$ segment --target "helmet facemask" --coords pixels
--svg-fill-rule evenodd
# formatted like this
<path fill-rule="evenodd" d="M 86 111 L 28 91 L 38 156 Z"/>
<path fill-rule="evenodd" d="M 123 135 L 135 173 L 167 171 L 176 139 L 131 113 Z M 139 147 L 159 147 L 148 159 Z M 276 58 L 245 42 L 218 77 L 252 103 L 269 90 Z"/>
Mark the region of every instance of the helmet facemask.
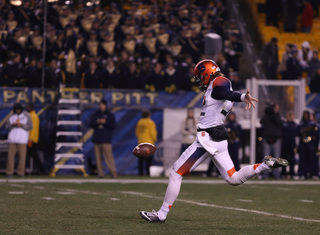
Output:
<path fill-rule="evenodd" d="M 208 78 L 208 82 L 205 82 L 205 78 L 204 76 L 199 74 L 199 75 L 194 76 L 194 80 L 198 83 L 198 86 L 201 91 L 205 91 L 212 80 L 213 76 L 213 74 L 211 74 L 209 80 Z"/>

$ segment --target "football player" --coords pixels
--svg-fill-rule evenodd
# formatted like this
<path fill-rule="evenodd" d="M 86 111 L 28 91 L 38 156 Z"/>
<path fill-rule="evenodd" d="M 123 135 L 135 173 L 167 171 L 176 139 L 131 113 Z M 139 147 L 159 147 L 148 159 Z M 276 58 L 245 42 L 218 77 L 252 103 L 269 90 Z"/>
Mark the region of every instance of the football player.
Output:
<path fill-rule="evenodd" d="M 243 183 L 264 171 L 289 165 L 287 161 L 281 158 L 276 158 L 269 156 L 265 157 L 263 163 L 246 166 L 236 171 L 228 152 L 227 131 L 224 125 L 226 117 L 231 111 L 234 102 L 246 102 L 246 109 L 255 108 L 254 102 L 258 102 L 258 100 L 251 96 L 249 89 L 244 93 L 233 91 L 230 80 L 223 75 L 215 62 L 209 59 L 206 59 L 199 62 L 194 69 L 194 77 L 199 83 L 200 88 L 204 91 L 203 105 L 197 128 L 197 138 L 193 144 L 181 154 L 179 158 L 174 164 L 169 178 L 169 182 L 163 203 L 159 211 L 154 211 L 150 212 L 144 211 L 140 211 L 140 216 L 147 221 L 152 222 L 164 222 L 171 208 L 179 193 L 183 176 L 194 170 L 198 165 L 208 158 L 212 160 L 227 183 L 235 186 Z"/>

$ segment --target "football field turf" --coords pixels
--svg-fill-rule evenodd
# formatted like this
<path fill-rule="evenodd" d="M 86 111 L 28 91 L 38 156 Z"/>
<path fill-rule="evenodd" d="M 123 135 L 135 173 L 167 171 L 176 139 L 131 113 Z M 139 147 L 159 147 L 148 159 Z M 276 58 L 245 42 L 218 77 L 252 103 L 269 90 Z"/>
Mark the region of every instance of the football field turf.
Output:
<path fill-rule="evenodd" d="M 320 181 L 264 181 L 252 180 L 243 185 L 235 187 L 227 185 L 224 181 L 215 179 L 206 179 L 198 177 L 186 177 L 182 184 L 181 192 L 165 223 L 155 224 L 149 223 L 140 218 L 139 211 L 144 210 L 160 209 L 167 184 L 167 178 L 156 178 L 120 177 L 114 180 L 108 179 L 82 178 L 65 178 L 60 177 L 52 178 L 27 177 L 23 179 L 10 179 L 0 178 L 0 234 L 167 234 L 302 234 L 319 234 L 320 228 Z"/>

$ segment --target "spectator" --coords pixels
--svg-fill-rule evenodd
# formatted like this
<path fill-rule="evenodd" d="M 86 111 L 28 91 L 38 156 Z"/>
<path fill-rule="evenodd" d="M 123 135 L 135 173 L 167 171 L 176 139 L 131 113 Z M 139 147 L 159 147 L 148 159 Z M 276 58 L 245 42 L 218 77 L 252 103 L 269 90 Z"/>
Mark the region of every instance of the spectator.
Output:
<path fill-rule="evenodd" d="M 298 51 L 298 57 L 299 62 L 302 67 L 304 71 L 307 71 L 309 66 L 308 65 L 311 60 L 313 55 L 312 54 L 312 50 L 310 49 L 310 45 L 308 41 L 304 41 L 301 45 L 301 50 Z"/>
<path fill-rule="evenodd" d="M 104 174 L 102 162 L 102 154 L 103 154 L 105 162 L 111 174 L 112 178 L 117 178 L 117 172 L 112 151 L 112 133 L 116 126 L 115 117 L 111 111 L 107 109 L 107 103 L 105 99 L 102 99 L 99 104 L 99 110 L 95 112 L 91 118 L 90 125 L 94 130 L 92 138 L 92 142 L 94 143 L 94 149 L 97 167 L 98 173 L 98 178 L 103 178 Z"/>
<path fill-rule="evenodd" d="M 317 68 L 320 68 L 320 61 L 318 57 L 318 51 L 316 50 L 315 49 L 312 53 L 312 57 L 308 64 L 308 80 L 310 83 L 310 79 L 313 78 L 316 72 Z"/>
<path fill-rule="evenodd" d="M 7 18 L 6 27 L 9 32 L 13 32 L 13 30 L 17 28 L 18 24 L 18 21 L 16 21 L 15 16 L 15 15 L 14 11 L 9 11 L 9 15 L 8 13 Z"/>
<path fill-rule="evenodd" d="M 295 33 L 296 32 L 297 22 L 297 18 L 299 14 L 300 8 L 299 0 L 285 0 L 284 3 L 284 10 L 285 8 L 284 17 L 284 31 L 287 32 L 291 32 Z"/>
<path fill-rule="evenodd" d="M 286 119 L 283 124 L 282 135 L 282 157 L 288 161 L 289 163 L 289 176 L 287 172 L 286 167 L 283 167 L 282 170 L 281 175 L 285 177 L 287 177 L 293 179 L 295 175 L 295 169 L 294 169 L 296 162 L 295 158 L 296 146 L 296 130 L 297 126 L 294 120 L 294 115 L 293 111 L 288 111 L 286 115 Z"/>
<path fill-rule="evenodd" d="M 177 70 L 175 66 L 171 63 L 167 65 L 167 66 L 164 70 L 164 89 L 168 92 L 170 93 L 175 92 L 175 91 L 180 89 L 180 78 Z"/>
<path fill-rule="evenodd" d="M 20 60 L 23 64 L 26 56 L 26 51 L 24 47 L 20 42 L 20 38 L 22 34 L 22 33 L 21 29 L 17 28 L 13 31 L 13 35 L 12 37 L 8 39 L 8 53 L 17 54 L 21 55 L 20 56 Z"/>
<path fill-rule="evenodd" d="M 154 144 L 157 140 L 157 131 L 155 122 L 150 119 L 151 115 L 150 111 L 146 110 L 145 110 L 143 111 L 142 112 L 142 118 L 137 122 L 135 133 L 138 140 L 138 144 L 145 143 L 149 143 Z M 138 172 L 139 176 L 144 175 L 144 162 L 146 162 L 145 168 L 146 172 L 146 175 L 150 175 L 149 169 L 152 163 L 153 156 L 145 159 L 139 158 L 138 168 Z"/>
<path fill-rule="evenodd" d="M 276 80 L 277 78 L 277 69 L 279 64 L 278 53 L 278 44 L 277 46 L 278 39 L 274 37 L 273 37 L 269 43 L 264 46 L 262 53 L 262 59 L 263 65 L 266 75 L 267 79 L 272 80 Z"/>
<path fill-rule="evenodd" d="M 315 136 L 314 140 L 315 148 L 314 155 L 312 159 L 311 167 L 310 171 L 312 180 L 313 179 L 319 179 L 320 174 L 319 169 L 319 155 L 320 151 L 319 146 L 319 141 L 320 135 L 319 137 L 320 132 L 319 125 L 317 119 L 316 113 L 314 112 L 312 112 L 310 118 L 311 121 L 315 122 L 316 126 L 315 131 Z"/>
<path fill-rule="evenodd" d="M 89 39 L 86 43 L 86 52 L 88 53 L 85 53 L 91 55 L 89 56 L 97 57 L 98 55 L 98 46 L 99 44 L 97 40 L 97 32 L 93 30 L 91 30 L 90 34 Z"/>
<path fill-rule="evenodd" d="M 311 79 L 311 81 L 309 85 L 310 91 L 314 93 L 320 93 L 320 68 L 319 66 L 316 70 L 315 74 L 314 75 Z"/>
<path fill-rule="evenodd" d="M 221 70 L 222 73 L 227 77 L 229 77 L 230 67 L 224 56 L 225 55 L 221 52 L 219 52 L 217 56 L 217 60 L 216 61 Z"/>
<path fill-rule="evenodd" d="M 137 56 L 139 51 L 135 40 L 134 39 L 132 34 L 128 33 L 125 35 L 125 39 L 122 41 L 121 50 L 126 50 L 129 54 L 129 55 L 133 56 Z"/>
<path fill-rule="evenodd" d="M 223 4 L 222 0 L 217 0 L 215 1 L 216 3 L 214 8 L 213 9 L 215 18 L 216 17 L 217 17 L 219 24 L 223 25 L 222 24 L 227 20 L 227 11 L 224 5 Z"/>
<path fill-rule="evenodd" d="M 115 56 L 117 53 L 117 43 L 113 40 L 112 39 L 110 32 L 106 31 L 103 36 L 103 42 L 99 43 L 98 50 L 98 54 L 101 60 L 102 59 L 107 59 L 107 58 Z"/>
<path fill-rule="evenodd" d="M 8 35 L 9 37 L 8 32 L 5 28 L 5 22 L 4 20 L 0 20 L 0 63 L 4 63 L 6 61 L 7 53 L 7 45 Z"/>
<path fill-rule="evenodd" d="M 65 30 L 65 38 L 64 53 L 64 57 L 66 58 L 65 62 L 66 82 L 66 86 L 68 87 L 72 87 L 75 85 L 76 65 L 76 53 L 77 37 L 76 33 L 72 30 L 71 24 L 67 24 Z"/>
<path fill-rule="evenodd" d="M 262 139 L 263 149 L 263 155 L 266 156 L 271 154 L 274 158 L 279 158 L 281 154 L 281 148 L 282 126 L 283 126 L 279 110 L 280 108 L 278 104 L 272 104 L 267 106 L 264 111 L 264 114 L 260 121 L 262 128 L 263 132 L 262 133 L 263 141 Z M 279 169 L 275 169 L 274 171 L 273 169 L 273 175 L 275 179 L 279 179 L 280 177 L 280 173 Z M 263 179 L 269 178 L 268 177 L 268 171 L 265 172 L 267 173 L 262 174 Z"/>
<path fill-rule="evenodd" d="M 14 172 L 14 164 L 16 152 L 18 152 L 19 157 L 19 161 L 17 171 L 18 177 L 23 177 L 25 173 L 25 165 L 26 161 L 27 145 L 29 137 L 29 132 L 32 128 L 32 121 L 30 116 L 28 112 L 24 111 L 22 105 L 19 103 L 15 103 L 13 107 L 13 114 L 7 119 L 6 127 L 9 131 L 8 136 L 8 144 L 9 142 L 8 151 L 7 166 L 6 173 L 7 177 L 12 177 Z"/>
<path fill-rule="evenodd" d="M 34 105 L 32 103 L 28 103 L 26 109 L 26 111 L 30 113 L 29 114 L 31 118 L 32 124 L 32 128 L 29 132 L 29 137 L 27 151 L 27 166 L 28 164 L 29 166 L 31 157 L 33 158 L 33 162 L 39 172 L 39 174 L 46 174 L 46 172 L 40 159 L 38 152 L 39 131 L 40 126 L 40 122 L 39 118 L 34 109 Z"/>
<path fill-rule="evenodd" d="M 38 60 L 36 63 L 36 67 L 28 77 L 27 84 L 28 87 L 39 88 L 43 87 L 42 86 L 42 72 L 44 64 L 42 60 Z"/>
<path fill-rule="evenodd" d="M 181 154 L 193 143 L 196 137 L 197 131 L 196 122 L 194 116 L 194 110 L 192 109 L 188 109 L 186 119 L 182 122 L 181 127 L 182 139 L 181 144 L 182 142 L 180 153 Z"/>
<path fill-rule="evenodd" d="M 309 0 L 304 0 L 303 2 L 304 6 L 302 15 L 301 20 L 301 31 L 305 33 L 310 33 L 312 28 L 313 20 L 313 10 L 312 5 L 311 5 Z"/>
<path fill-rule="evenodd" d="M 242 129 L 239 123 L 237 121 L 235 112 L 231 112 L 227 117 L 225 126 L 228 132 L 228 151 L 233 162 L 235 167 L 236 171 L 240 170 L 239 156 L 240 142 L 242 138 Z"/>
<path fill-rule="evenodd" d="M 292 56 L 288 58 L 286 65 L 287 65 L 287 77 L 285 78 L 293 80 L 297 80 L 301 77 L 302 71 L 302 67 L 298 59 L 298 50 L 295 48 L 293 48 L 291 52 Z"/>
<path fill-rule="evenodd" d="M 194 66 L 193 59 L 190 55 L 188 55 L 181 64 L 179 70 L 180 75 L 181 79 L 181 85 L 180 89 L 183 90 L 189 91 L 194 89 L 198 89 L 198 88 L 195 83 L 195 81 L 193 77 L 193 70 Z"/>
<path fill-rule="evenodd" d="M 287 60 L 293 55 L 291 55 L 292 53 L 291 52 L 293 45 L 289 43 L 287 43 L 285 47 L 285 51 L 282 55 L 282 60 L 280 64 L 279 65 L 279 71 L 281 75 L 283 80 L 288 80 L 289 78 L 287 76 Z"/>
<path fill-rule="evenodd" d="M 145 37 L 143 41 L 141 49 L 141 53 L 140 53 L 142 58 L 148 57 L 149 58 L 155 58 L 158 53 L 158 51 L 160 47 L 160 45 L 156 37 L 155 38 L 155 33 L 153 29 L 148 29 L 145 35 Z"/>
<path fill-rule="evenodd" d="M 102 72 L 102 82 L 103 88 L 119 88 L 121 83 L 121 79 L 120 74 L 121 74 L 119 70 L 115 65 L 115 63 L 110 57 L 107 61 L 107 65 L 105 69 Z"/>
<path fill-rule="evenodd" d="M 146 78 L 141 81 L 145 81 L 141 83 L 145 84 L 145 89 L 152 91 L 160 91 L 164 89 L 164 71 L 162 70 L 162 66 L 160 63 L 156 63 L 156 64 L 153 70 Z"/>
<path fill-rule="evenodd" d="M 231 72 L 230 75 L 230 77 L 229 77 L 232 83 L 232 86 L 234 90 L 240 90 L 245 88 L 245 84 L 241 81 L 237 72 Z"/>
<path fill-rule="evenodd" d="M 24 0 L 21 6 L 16 8 L 16 16 L 17 20 L 20 24 L 26 22 L 32 22 L 33 24 L 33 20 L 34 14 L 31 5 L 31 0 Z"/>
<path fill-rule="evenodd" d="M 85 88 L 100 88 L 101 84 L 101 74 L 99 70 L 97 69 L 97 65 L 95 61 L 91 61 L 90 63 L 90 67 L 85 73 L 84 80 L 84 84 Z"/>
<path fill-rule="evenodd" d="M 36 73 L 37 67 L 37 59 L 36 57 L 32 57 L 31 56 L 30 61 L 28 65 L 27 64 L 25 70 L 26 78 L 26 82 L 27 84 L 25 85 L 29 86 L 31 85 L 31 81 L 32 81 Z"/>
<path fill-rule="evenodd" d="M 137 65 L 135 62 L 131 62 L 129 65 L 129 70 L 125 73 L 123 73 L 121 82 L 120 87 L 120 88 L 127 89 L 142 89 L 142 79 L 138 71 Z"/>
<path fill-rule="evenodd" d="M 45 86 L 46 88 L 57 89 L 65 83 L 65 75 L 64 71 L 59 68 L 56 60 L 52 59 L 50 65 L 46 70 L 46 75 Z"/>
<path fill-rule="evenodd" d="M 225 41 L 225 47 L 224 51 L 226 55 L 226 59 L 233 71 L 238 72 L 239 70 L 239 60 L 243 50 L 242 43 L 237 39 L 237 35 L 233 33 L 228 35 L 229 39 Z"/>
<path fill-rule="evenodd" d="M 202 38 L 198 32 L 196 27 L 191 27 L 191 36 L 187 39 L 187 43 L 189 48 L 189 52 L 193 59 L 193 61 L 198 61 L 200 57 L 204 50 L 204 42 L 202 39 Z"/>
<path fill-rule="evenodd" d="M 25 86 L 26 84 L 26 80 L 24 76 L 24 67 L 22 63 L 20 62 L 21 58 L 20 54 L 15 54 L 12 56 L 12 60 L 9 60 L 5 68 L 4 68 L 2 77 L 4 86 L 11 87 L 16 87 Z"/>
<path fill-rule="evenodd" d="M 169 51 L 172 57 L 177 58 L 175 59 L 179 59 L 179 56 L 183 48 L 182 49 L 182 45 L 180 45 L 178 39 L 176 38 L 175 37 L 172 41 L 170 46 L 169 47 Z"/>
<path fill-rule="evenodd" d="M 274 26 L 278 27 L 279 16 L 281 13 L 282 9 L 282 5 L 281 1 L 275 0 L 266 0 L 265 4 L 266 12 L 266 25 L 269 26 Z"/>
<path fill-rule="evenodd" d="M 26 48 L 29 55 L 32 56 L 39 58 L 43 57 L 42 56 L 42 52 L 43 38 L 40 33 L 40 27 L 37 25 L 33 27 L 33 34 L 32 34 L 28 37 L 27 44 Z"/>
<path fill-rule="evenodd" d="M 309 111 L 305 110 L 303 113 L 302 119 L 297 128 L 297 135 L 299 138 L 299 145 L 298 149 L 299 157 L 299 163 L 298 176 L 302 179 L 306 179 L 313 176 L 314 172 L 311 172 L 314 166 L 313 165 L 315 161 L 314 159 L 315 157 L 315 150 L 317 135 L 319 135 L 317 126 L 315 122 L 311 120 L 310 116 L 311 116 Z"/>

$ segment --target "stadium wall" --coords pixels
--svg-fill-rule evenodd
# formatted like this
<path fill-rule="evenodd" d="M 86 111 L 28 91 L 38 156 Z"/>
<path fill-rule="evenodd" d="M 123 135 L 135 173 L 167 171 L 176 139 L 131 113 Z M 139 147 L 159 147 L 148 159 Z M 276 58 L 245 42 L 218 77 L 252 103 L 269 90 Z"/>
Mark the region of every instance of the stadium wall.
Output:
<path fill-rule="evenodd" d="M 156 154 L 154 164 L 162 164 L 164 157 L 166 148 L 169 150 L 174 141 L 177 155 L 179 151 L 178 140 L 172 141 L 172 135 L 174 137 L 180 127 L 179 120 L 186 115 L 185 109 L 191 107 L 200 108 L 203 94 L 199 93 L 182 91 L 172 94 L 165 92 L 146 92 L 138 90 L 125 90 L 81 89 L 78 91 L 73 91 L 59 92 L 55 90 L 18 88 L 0 88 L 0 139 L 7 139 L 8 130 L 5 127 L 6 120 L 10 115 L 14 102 L 20 102 L 24 103 L 31 102 L 35 103 L 35 109 L 40 118 L 40 136 L 39 149 L 45 163 L 45 168 L 50 169 L 53 167 L 56 136 L 57 106 L 57 102 L 59 98 L 66 98 L 79 97 L 81 101 L 82 111 L 82 125 L 84 149 L 87 170 L 90 174 L 95 163 L 93 145 L 91 141 L 92 131 L 89 126 L 90 118 L 94 111 L 98 110 L 98 103 L 101 98 L 106 98 L 109 108 L 113 111 L 116 117 L 117 125 L 113 137 L 113 151 L 118 172 L 122 175 L 136 175 L 138 160 L 130 153 L 137 143 L 135 135 L 135 126 L 140 118 L 141 110 L 145 108 L 150 109 L 152 113 L 152 119 L 156 122 L 158 133 L 158 140 L 157 145 L 160 147 Z M 318 111 L 319 107 L 320 94 L 309 94 L 305 97 L 308 108 Z M 176 129 L 171 128 L 174 122 Z M 171 117 L 176 115 L 180 116 L 175 118 Z M 172 114 L 168 116 L 168 111 Z M 3 163 L 0 168 L 4 168 Z M 171 146 L 166 147 L 167 143 Z M 4 157 L 5 153 L 0 155 Z"/>

